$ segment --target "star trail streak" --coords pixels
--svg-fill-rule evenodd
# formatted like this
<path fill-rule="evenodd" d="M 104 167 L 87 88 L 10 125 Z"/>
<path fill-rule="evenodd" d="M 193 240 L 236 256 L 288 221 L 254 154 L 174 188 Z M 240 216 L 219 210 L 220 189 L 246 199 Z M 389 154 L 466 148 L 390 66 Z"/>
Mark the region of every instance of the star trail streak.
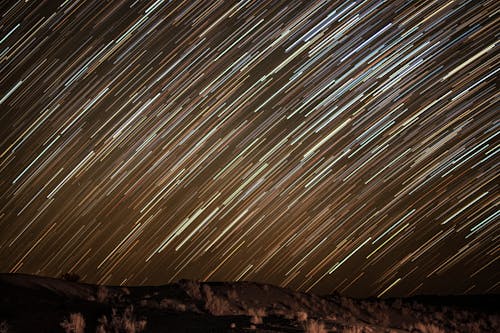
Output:
<path fill-rule="evenodd" d="M 0 271 L 56 276 L 73 271 L 92 283 L 145 285 L 167 283 L 183 278 L 218 280 L 252 280 L 321 293 L 336 291 L 356 296 L 384 296 L 429 293 L 470 293 L 499 292 L 498 163 L 498 6 L 496 1 L 151 1 L 76 1 L 7 1 L 0 4 L 0 109 L 1 125 L 0 166 Z"/>

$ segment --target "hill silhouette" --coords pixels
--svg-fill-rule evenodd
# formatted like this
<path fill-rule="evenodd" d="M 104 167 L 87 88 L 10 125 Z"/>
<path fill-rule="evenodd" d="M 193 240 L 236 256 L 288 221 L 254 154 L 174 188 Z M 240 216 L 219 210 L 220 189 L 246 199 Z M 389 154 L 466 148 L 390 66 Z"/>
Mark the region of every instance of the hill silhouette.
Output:
<path fill-rule="evenodd" d="M 3 332 L 206 332 L 414 332 L 499 332 L 498 295 L 458 296 L 420 296 L 409 298 L 373 299 L 354 299 L 337 294 L 322 296 L 299 292 L 271 285 L 251 282 L 202 282 L 182 280 L 176 283 L 159 286 L 130 287 L 114 286 L 100 286 L 59 279 L 19 274 L 0 274 L 0 321 Z"/>

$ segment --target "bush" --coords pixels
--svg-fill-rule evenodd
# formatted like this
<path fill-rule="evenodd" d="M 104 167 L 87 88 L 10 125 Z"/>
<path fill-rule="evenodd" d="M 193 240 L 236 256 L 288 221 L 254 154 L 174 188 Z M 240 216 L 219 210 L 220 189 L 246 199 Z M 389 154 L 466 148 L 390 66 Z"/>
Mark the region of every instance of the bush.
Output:
<path fill-rule="evenodd" d="M 185 312 L 187 308 L 186 305 L 175 300 L 166 298 L 160 301 L 160 308 L 177 312 Z"/>
<path fill-rule="evenodd" d="M 364 333 L 365 331 L 362 326 L 351 326 L 353 327 L 346 328 L 341 332 L 345 333 Z"/>
<path fill-rule="evenodd" d="M 232 289 L 227 292 L 227 296 L 228 300 L 235 302 L 237 302 L 239 299 L 237 291 L 233 289 Z"/>
<path fill-rule="evenodd" d="M 105 286 L 99 286 L 97 292 L 97 298 L 98 302 L 103 303 L 107 302 L 109 294 L 109 291 L 107 287 Z"/>
<path fill-rule="evenodd" d="M 472 333 L 479 333 L 483 332 L 483 331 L 479 322 L 470 322 L 465 325 L 467 328 L 467 332 Z"/>
<path fill-rule="evenodd" d="M 264 309 L 263 308 L 259 308 L 256 310 L 255 310 L 252 308 L 251 307 L 248 311 L 248 313 L 251 317 L 250 322 L 255 325 L 264 323 L 263 322 L 263 318 L 261 318 L 266 316 L 266 313 Z"/>
<path fill-rule="evenodd" d="M 300 322 L 304 322 L 307 321 L 308 317 L 308 316 L 307 312 L 303 311 L 300 311 L 296 313 L 297 320 Z"/>
<path fill-rule="evenodd" d="M 71 313 L 73 314 L 70 314 L 69 322 L 68 319 L 64 319 L 64 321 L 60 323 L 60 326 L 64 329 L 66 333 L 84 333 L 85 325 L 85 321 L 83 315 L 80 313 Z"/>
<path fill-rule="evenodd" d="M 136 333 L 144 331 L 147 323 L 146 319 L 136 320 L 135 316 L 133 312 L 133 306 L 131 305 L 125 309 L 123 315 L 119 315 L 116 309 L 112 308 L 112 314 L 111 319 L 109 322 L 106 316 L 102 316 L 98 321 L 98 324 L 96 332 L 99 333 L 111 332 L 118 333 Z"/>
<path fill-rule="evenodd" d="M 323 323 L 315 320 L 309 320 L 306 325 L 305 328 L 306 333 L 327 333 Z"/>
<path fill-rule="evenodd" d="M 433 324 L 430 324 L 418 323 L 413 326 L 413 330 L 414 330 L 420 333 L 444 333 L 446 332 L 439 327 Z"/>

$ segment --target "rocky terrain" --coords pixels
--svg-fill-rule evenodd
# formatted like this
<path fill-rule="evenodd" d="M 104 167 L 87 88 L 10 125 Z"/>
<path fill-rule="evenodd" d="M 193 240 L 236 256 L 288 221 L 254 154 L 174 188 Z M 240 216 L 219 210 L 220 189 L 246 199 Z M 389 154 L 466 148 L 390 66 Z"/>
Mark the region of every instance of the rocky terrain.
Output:
<path fill-rule="evenodd" d="M 466 296 L 424 296 L 401 299 L 355 299 L 338 295 L 321 296 L 298 292 L 270 285 L 247 282 L 200 282 L 184 280 L 169 285 L 146 287 L 99 286 L 58 279 L 17 274 L 0 274 L 0 333 L 11 332 L 180 332 L 358 332 L 401 332 L 424 333 L 457 332 L 499 332 L 500 311 L 498 305 L 498 295 Z"/>

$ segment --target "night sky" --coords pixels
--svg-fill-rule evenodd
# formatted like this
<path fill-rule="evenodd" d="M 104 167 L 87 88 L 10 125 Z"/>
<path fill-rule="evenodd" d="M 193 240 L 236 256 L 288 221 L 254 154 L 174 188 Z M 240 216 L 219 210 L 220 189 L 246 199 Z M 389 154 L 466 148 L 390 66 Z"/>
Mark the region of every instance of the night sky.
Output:
<path fill-rule="evenodd" d="M 405 296 L 425 293 L 470 294 L 500 292 L 498 185 L 498 17 L 498 1 L 178 1 L 7 1 L 0 4 L 0 272 L 26 273 L 57 277 L 66 272 L 78 273 L 86 283 L 141 285 L 165 284 L 184 278 L 217 281 L 259 281 L 316 293 L 340 292 L 351 296 Z"/>

